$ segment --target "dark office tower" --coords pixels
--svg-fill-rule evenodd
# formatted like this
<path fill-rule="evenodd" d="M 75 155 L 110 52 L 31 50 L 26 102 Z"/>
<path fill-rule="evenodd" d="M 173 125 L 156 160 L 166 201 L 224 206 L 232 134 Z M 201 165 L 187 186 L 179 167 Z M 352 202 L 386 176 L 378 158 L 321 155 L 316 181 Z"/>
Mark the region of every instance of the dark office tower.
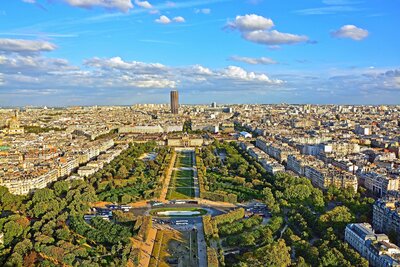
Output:
<path fill-rule="evenodd" d="M 179 106 L 179 96 L 178 91 L 175 90 L 170 92 L 171 104 L 171 113 L 176 114 L 178 114 Z"/>

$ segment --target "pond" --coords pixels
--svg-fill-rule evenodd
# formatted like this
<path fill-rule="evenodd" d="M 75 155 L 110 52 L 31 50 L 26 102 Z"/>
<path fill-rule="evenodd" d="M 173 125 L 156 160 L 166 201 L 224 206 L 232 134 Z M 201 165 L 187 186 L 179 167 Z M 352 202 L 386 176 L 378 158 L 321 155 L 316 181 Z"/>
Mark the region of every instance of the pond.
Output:
<path fill-rule="evenodd" d="M 155 209 L 151 211 L 150 210 L 150 214 L 154 216 L 165 217 L 192 217 L 201 216 L 207 214 L 207 211 L 203 209 L 197 208 L 161 208 L 159 209 Z"/>
<path fill-rule="evenodd" d="M 161 211 L 163 212 L 159 212 L 155 213 L 158 215 L 165 216 L 190 216 L 199 215 L 202 213 L 199 211 Z"/>

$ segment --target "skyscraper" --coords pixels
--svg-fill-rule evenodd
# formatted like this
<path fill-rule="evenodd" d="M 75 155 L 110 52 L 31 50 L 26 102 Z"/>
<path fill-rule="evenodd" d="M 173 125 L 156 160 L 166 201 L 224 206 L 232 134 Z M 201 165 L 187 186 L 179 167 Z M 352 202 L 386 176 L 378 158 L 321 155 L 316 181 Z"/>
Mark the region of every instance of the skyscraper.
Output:
<path fill-rule="evenodd" d="M 170 92 L 171 104 L 171 113 L 176 114 L 178 114 L 179 108 L 179 96 L 178 91 L 175 90 Z"/>

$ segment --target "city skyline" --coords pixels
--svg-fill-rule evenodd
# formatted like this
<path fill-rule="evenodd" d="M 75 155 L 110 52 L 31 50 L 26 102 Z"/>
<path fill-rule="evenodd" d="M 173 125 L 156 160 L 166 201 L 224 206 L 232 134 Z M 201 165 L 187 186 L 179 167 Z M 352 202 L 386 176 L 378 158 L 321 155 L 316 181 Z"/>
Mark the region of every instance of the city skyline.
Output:
<path fill-rule="evenodd" d="M 398 104 L 400 97 L 400 76 L 399 59 L 396 49 L 400 44 L 395 27 L 399 22 L 396 12 L 400 6 L 396 0 L 381 1 L 315 0 L 306 3 L 274 1 L 239 1 L 219 0 L 197 1 L 145 1 L 115 0 L 77 1 L 65 0 L 52 2 L 37 0 L 20 0 L 0 4 L 0 106 L 26 106 L 127 105 L 142 103 L 168 103 L 170 90 L 179 90 L 182 104 L 201 104 L 214 102 L 228 104 L 254 103 L 263 104 L 285 103 L 338 104 Z"/>

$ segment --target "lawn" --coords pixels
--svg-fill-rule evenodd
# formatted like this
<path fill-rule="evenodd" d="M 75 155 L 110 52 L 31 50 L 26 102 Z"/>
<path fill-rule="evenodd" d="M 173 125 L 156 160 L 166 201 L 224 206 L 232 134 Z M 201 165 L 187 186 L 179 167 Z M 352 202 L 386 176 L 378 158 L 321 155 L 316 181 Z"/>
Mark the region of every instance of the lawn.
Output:
<path fill-rule="evenodd" d="M 174 182 L 174 186 L 177 187 L 193 187 L 194 185 L 194 180 L 191 178 L 182 178 L 180 179 L 175 179 Z"/>
<path fill-rule="evenodd" d="M 179 188 L 174 187 L 169 189 L 167 195 L 167 199 L 189 199 L 194 197 L 195 193 L 194 188 L 189 188 L 177 187 Z"/>
<path fill-rule="evenodd" d="M 182 178 L 193 177 L 193 171 L 191 170 L 174 170 L 172 176 L 173 174 L 173 178 Z"/>
<path fill-rule="evenodd" d="M 170 183 L 170 187 L 167 193 L 167 199 L 187 199 L 195 197 L 194 182 L 193 176 L 194 176 L 193 170 L 183 170 L 179 169 L 173 171 Z M 192 158 L 191 153 L 180 153 L 177 162 L 176 167 L 192 167 Z"/>
<path fill-rule="evenodd" d="M 172 173 L 172 178 L 173 180 L 183 178 L 193 178 L 194 174 L 192 170 L 174 170 Z"/>
<path fill-rule="evenodd" d="M 183 167 L 193 167 L 193 164 L 192 153 L 180 153 L 178 156 L 175 166 L 176 167 L 178 168 Z"/>

